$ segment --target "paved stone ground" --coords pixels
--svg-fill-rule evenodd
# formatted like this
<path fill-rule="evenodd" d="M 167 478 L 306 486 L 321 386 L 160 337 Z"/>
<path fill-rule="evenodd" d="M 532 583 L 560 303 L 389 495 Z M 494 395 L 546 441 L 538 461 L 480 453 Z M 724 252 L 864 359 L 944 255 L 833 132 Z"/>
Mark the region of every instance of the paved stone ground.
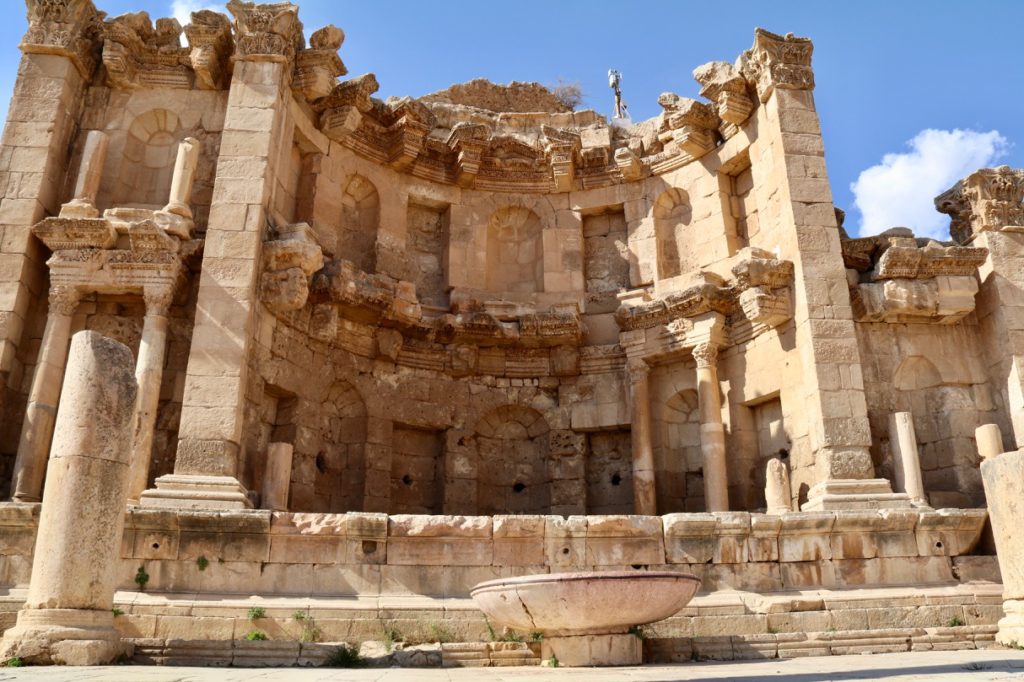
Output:
<path fill-rule="evenodd" d="M 0 680 L 44 680 L 48 682 L 306 682 L 332 681 L 361 682 L 465 682 L 477 680 L 501 682 L 533 682 L 541 680 L 571 680 L 591 682 L 668 682 L 674 680 L 690 682 L 758 682 L 769 679 L 803 682 L 861 680 L 891 680 L 899 682 L 942 680 L 976 682 L 1024 680 L 1024 651 L 991 649 L 982 651 L 927 652 L 803 658 L 765 661 L 688 663 L 679 665 L 605 669 L 548 669 L 535 667 L 439 669 L 295 669 L 180 668 L 129 666 L 97 668 L 29 668 L 0 670 Z"/>

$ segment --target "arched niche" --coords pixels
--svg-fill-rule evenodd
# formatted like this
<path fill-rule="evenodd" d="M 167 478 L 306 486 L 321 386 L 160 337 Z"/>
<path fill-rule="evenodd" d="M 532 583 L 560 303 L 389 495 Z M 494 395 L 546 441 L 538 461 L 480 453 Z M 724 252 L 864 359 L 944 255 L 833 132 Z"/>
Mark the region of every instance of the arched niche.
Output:
<path fill-rule="evenodd" d="M 686 232 L 692 221 L 692 210 L 687 193 L 679 188 L 669 188 L 660 194 L 654 204 L 653 213 L 657 246 L 657 266 L 659 279 L 666 279 L 684 274 L 697 267 L 697 261 L 692 251 L 692 244 L 688 244 Z"/>
<path fill-rule="evenodd" d="M 700 447 L 700 421 L 697 392 L 692 389 L 685 389 L 674 394 L 663 404 L 658 412 L 660 427 L 658 431 L 655 452 L 656 483 L 659 511 L 663 513 L 704 510 L 703 476 L 702 471 L 703 462 Z"/>
<path fill-rule="evenodd" d="M 483 417 L 476 426 L 476 440 L 478 455 L 478 513 L 487 515 L 500 514 L 548 514 L 551 506 L 551 478 L 548 465 L 548 424 L 541 414 L 531 408 L 510 405 L 495 409 Z"/>
<path fill-rule="evenodd" d="M 363 271 L 370 273 L 375 272 L 376 262 L 376 245 L 380 219 L 380 199 L 377 189 L 370 180 L 358 174 L 350 177 L 345 183 L 342 195 L 342 212 L 335 252 L 341 257 L 351 261 Z"/>
<path fill-rule="evenodd" d="M 542 223 L 538 215 L 528 208 L 511 206 L 496 210 L 487 221 L 487 266 L 486 287 L 489 292 L 517 295 L 528 294 L 544 291 L 544 273 L 542 231 Z"/>
<path fill-rule="evenodd" d="M 137 116 L 126 131 L 120 165 L 107 194 L 109 207 L 138 206 L 150 208 L 165 206 L 168 201 L 178 144 L 186 135 L 176 113 L 164 109 L 153 109 Z"/>

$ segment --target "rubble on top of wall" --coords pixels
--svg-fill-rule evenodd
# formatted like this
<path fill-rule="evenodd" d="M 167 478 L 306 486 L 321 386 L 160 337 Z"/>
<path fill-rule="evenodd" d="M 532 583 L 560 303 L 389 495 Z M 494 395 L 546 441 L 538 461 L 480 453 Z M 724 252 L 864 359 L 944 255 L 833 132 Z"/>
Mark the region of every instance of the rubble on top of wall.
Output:
<path fill-rule="evenodd" d="M 898 227 L 885 231 L 880 235 L 842 241 L 843 258 L 851 279 L 851 301 L 856 317 L 862 321 L 951 323 L 959 320 L 975 309 L 974 295 L 978 292 L 976 269 L 986 261 L 987 249 L 968 247 L 915 237 L 909 228 Z"/>

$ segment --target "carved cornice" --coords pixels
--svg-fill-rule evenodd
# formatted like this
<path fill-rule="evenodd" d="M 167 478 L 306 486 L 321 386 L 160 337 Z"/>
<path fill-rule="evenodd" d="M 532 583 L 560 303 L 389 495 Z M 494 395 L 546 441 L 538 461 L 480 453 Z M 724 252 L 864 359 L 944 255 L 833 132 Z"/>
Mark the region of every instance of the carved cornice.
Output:
<path fill-rule="evenodd" d="M 926 279 L 941 276 L 973 276 L 979 266 L 985 262 L 988 251 L 984 248 L 945 244 L 929 239 L 917 239 L 910 231 L 903 228 L 896 228 L 888 233 L 863 238 L 843 240 L 841 244 L 845 266 L 867 274 L 867 278 L 873 281 L 892 279 Z"/>
<path fill-rule="evenodd" d="M 693 72 L 693 76 L 702 87 L 700 95 L 714 102 L 716 106 L 718 115 L 722 120 L 739 126 L 749 117 L 754 105 L 747 93 L 747 84 L 742 74 L 732 65 L 726 62 L 710 62 L 696 68 Z"/>
<path fill-rule="evenodd" d="M 970 242 L 978 233 L 985 231 L 996 231 L 1008 228 L 1024 229 L 1024 169 L 1014 169 L 1007 166 L 979 169 L 936 198 L 935 205 L 938 211 L 951 216 L 950 232 L 954 240 L 962 244 Z"/>
<path fill-rule="evenodd" d="M 97 11 L 91 0 L 26 0 L 29 27 L 22 39 L 20 49 L 25 53 L 57 54 L 69 58 L 84 79 L 89 80 L 94 72 L 100 52 L 103 13 Z"/>
<path fill-rule="evenodd" d="M 284 62 L 293 63 L 296 54 L 304 48 L 304 38 L 302 32 L 302 25 L 298 18 L 298 6 L 285 2 L 261 4 L 232 0 L 227 4 L 227 8 L 234 18 L 236 48 L 232 59 L 239 60 Z"/>
<path fill-rule="evenodd" d="M 689 98 L 681 97 L 672 93 L 664 93 L 657 98 L 664 111 L 662 118 L 662 133 L 660 137 L 665 141 L 671 140 L 683 152 L 688 154 L 694 158 L 698 158 L 715 147 L 718 136 L 719 119 L 714 109 L 708 105 Z"/>
<path fill-rule="evenodd" d="M 104 42 L 102 56 L 109 84 L 113 87 L 127 89 L 142 87 L 165 87 L 188 88 L 192 86 L 191 65 L 188 48 L 179 47 L 179 40 L 182 30 L 177 20 L 170 18 L 157 19 L 155 29 L 146 11 L 119 16 L 103 23 Z"/>
<path fill-rule="evenodd" d="M 813 45 L 810 39 L 797 37 L 790 33 L 784 36 L 772 33 L 758 27 L 755 31 L 754 45 L 740 56 L 740 69 L 745 78 L 754 86 L 762 102 L 766 102 L 775 89 L 793 89 L 812 90 L 814 86 L 814 77 L 811 65 Z"/>

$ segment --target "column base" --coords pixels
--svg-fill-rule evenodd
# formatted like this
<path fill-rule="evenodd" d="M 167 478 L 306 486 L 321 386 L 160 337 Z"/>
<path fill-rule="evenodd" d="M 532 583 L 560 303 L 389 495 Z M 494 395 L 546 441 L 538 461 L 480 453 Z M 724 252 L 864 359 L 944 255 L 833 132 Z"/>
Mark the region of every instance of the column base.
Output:
<path fill-rule="evenodd" d="M 541 643 L 541 664 L 547 666 L 553 666 L 556 659 L 558 667 L 625 666 L 636 666 L 642 664 L 642 639 L 634 634 L 604 634 L 602 635 L 554 636 L 545 636 Z"/>
<path fill-rule="evenodd" d="M 1024 648 L 1024 601 L 1018 600 L 1005 600 L 1003 604 L 1005 616 L 998 621 L 998 631 L 995 638 L 998 643 L 1013 648 Z"/>
<path fill-rule="evenodd" d="M 212 476 L 171 474 L 156 478 L 154 489 L 145 490 L 140 496 L 140 507 L 186 509 L 250 509 L 252 505 L 245 489 L 233 476 Z"/>
<path fill-rule="evenodd" d="M 113 625 L 113 613 L 108 610 L 60 609 L 24 609 L 18 613 L 17 624 L 5 632 L 0 647 L 0 661 L 16 658 L 29 665 L 70 665 L 77 666 L 110 664 L 121 657 L 130 657 L 134 651 L 132 645 L 124 642 Z"/>
<path fill-rule="evenodd" d="M 807 502 L 801 506 L 801 511 L 864 510 L 922 508 L 922 505 L 915 505 L 907 493 L 894 493 L 888 479 L 830 479 L 817 484 L 810 489 Z"/>

